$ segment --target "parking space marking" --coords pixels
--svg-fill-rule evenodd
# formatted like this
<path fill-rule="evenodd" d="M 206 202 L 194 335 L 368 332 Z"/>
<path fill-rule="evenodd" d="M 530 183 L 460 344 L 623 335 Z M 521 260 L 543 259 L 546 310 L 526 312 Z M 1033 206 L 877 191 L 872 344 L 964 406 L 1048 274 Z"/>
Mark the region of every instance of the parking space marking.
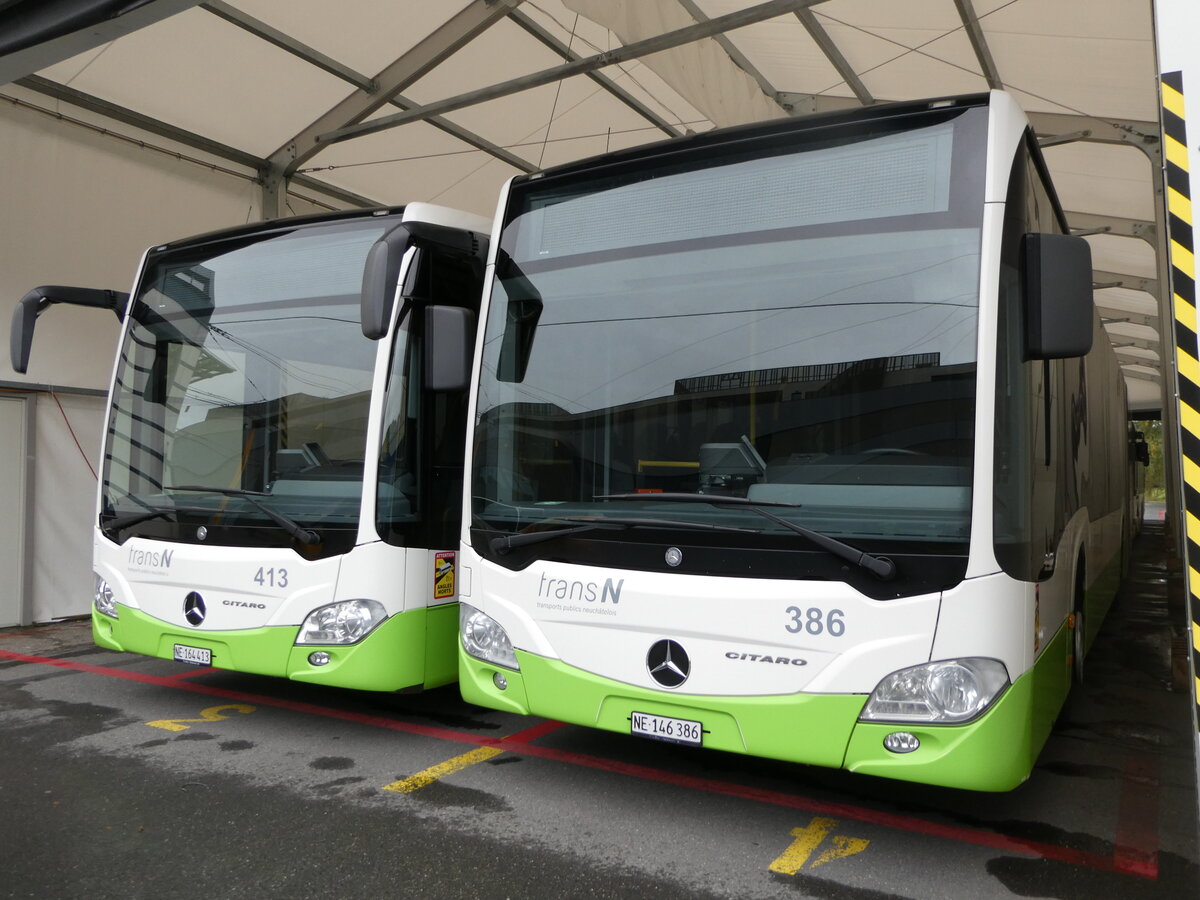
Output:
<path fill-rule="evenodd" d="M 411 793 L 445 776 L 502 754 L 505 750 L 498 747 L 485 745 L 385 786 L 381 789 L 401 793 Z M 522 745 L 564 727 L 563 723 L 552 720 L 546 720 L 502 740 L 507 745 Z"/>
<path fill-rule="evenodd" d="M 1105 871 L 1151 879 L 1158 878 L 1157 856 L 1143 866 L 1131 867 L 1114 853 L 1109 855 L 1011 836 L 984 829 L 945 824 L 899 813 L 829 801 L 659 769 L 531 743 L 534 738 L 525 735 L 559 727 L 559 723 L 543 722 L 507 738 L 492 738 L 453 729 L 425 725 L 302 702 L 216 687 L 211 685 L 61 659 L 28 655 L 0 649 L 0 659 L 57 667 L 223 698 L 231 701 L 252 703 L 430 738 L 512 751 L 526 755 L 636 778 L 836 818 L 847 819 L 967 844 Z"/>
<path fill-rule="evenodd" d="M 795 839 L 788 847 L 767 869 L 772 872 L 790 876 L 796 875 L 838 824 L 837 820 L 825 817 L 814 817 L 808 826 L 793 828 L 790 833 Z M 834 835 L 831 839 L 832 846 L 824 851 L 809 868 L 815 868 L 831 861 L 848 857 L 863 852 L 870 842 L 864 839 Z"/>
<path fill-rule="evenodd" d="M 201 711 L 198 718 L 165 719 L 146 722 L 147 726 L 160 728 L 166 730 L 176 732 L 188 730 L 191 724 L 214 722 L 230 718 L 222 712 L 230 709 L 241 714 L 248 714 L 255 711 L 255 707 L 244 704 L 228 704 L 206 708 Z"/>
<path fill-rule="evenodd" d="M 503 750 L 492 747 L 481 746 L 464 754 L 423 770 L 403 779 L 384 786 L 383 790 L 404 794 L 411 793 L 432 783 L 443 777 L 492 758 L 503 753 Z"/>

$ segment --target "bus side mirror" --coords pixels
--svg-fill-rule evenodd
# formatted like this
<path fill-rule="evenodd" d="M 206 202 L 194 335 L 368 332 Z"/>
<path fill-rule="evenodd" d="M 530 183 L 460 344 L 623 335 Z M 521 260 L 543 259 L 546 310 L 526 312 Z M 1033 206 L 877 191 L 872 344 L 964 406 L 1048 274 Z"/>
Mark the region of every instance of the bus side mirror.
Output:
<path fill-rule="evenodd" d="M 473 353 L 476 319 L 475 314 L 466 308 L 440 305 L 430 305 L 425 308 L 425 388 L 437 392 L 465 391 L 469 385 Z"/>
<path fill-rule="evenodd" d="M 1148 443 L 1142 439 L 1134 442 L 1134 452 L 1136 461 L 1140 462 L 1144 466 L 1149 466 L 1150 462 Z"/>
<path fill-rule="evenodd" d="M 368 253 L 365 264 L 360 302 L 360 317 L 362 333 L 370 340 L 379 340 L 387 334 L 398 284 L 399 274 L 404 255 L 409 245 L 409 231 L 404 225 L 400 225 L 385 234 L 375 242 Z"/>
<path fill-rule="evenodd" d="M 1092 347 L 1094 310 L 1090 245 L 1082 237 L 1054 234 L 1031 233 L 1024 236 L 1022 244 L 1022 265 L 1024 281 L 1026 330 L 1025 360 L 1041 360 L 1086 356 Z"/>
<path fill-rule="evenodd" d="M 50 306 L 59 303 L 112 310 L 123 321 L 125 307 L 129 298 L 129 293 L 107 290 L 51 285 L 35 287 L 23 296 L 14 310 L 10 331 L 10 361 L 14 371 L 23 374 L 27 371 L 33 336 L 37 317 Z"/>

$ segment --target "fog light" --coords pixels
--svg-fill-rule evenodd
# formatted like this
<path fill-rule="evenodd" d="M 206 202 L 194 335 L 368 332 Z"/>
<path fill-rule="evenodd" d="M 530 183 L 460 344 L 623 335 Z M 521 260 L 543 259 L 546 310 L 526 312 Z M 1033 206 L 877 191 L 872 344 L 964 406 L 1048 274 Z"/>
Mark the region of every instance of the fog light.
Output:
<path fill-rule="evenodd" d="M 313 651 L 308 657 L 309 663 L 314 666 L 323 666 L 329 663 L 331 658 L 328 652 L 322 651 Z"/>
<path fill-rule="evenodd" d="M 895 732 L 886 736 L 883 742 L 885 748 L 891 752 L 901 754 L 913 752 L 919 748 L 920 744 L 920 740 L 913 734 L 906 732 Z"/>
<path fill-rule="evenodd" d="M 507 680 L 503 673 L 495 672 L 493 675 L 493 682 L 497 689 L 502 691 L 507 689 Z"/>

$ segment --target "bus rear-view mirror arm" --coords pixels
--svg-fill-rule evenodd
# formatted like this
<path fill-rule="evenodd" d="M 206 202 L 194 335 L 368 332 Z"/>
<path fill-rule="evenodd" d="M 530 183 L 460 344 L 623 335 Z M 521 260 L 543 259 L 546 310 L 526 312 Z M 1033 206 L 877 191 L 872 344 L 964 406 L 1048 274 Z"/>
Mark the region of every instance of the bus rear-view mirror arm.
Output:
<path fill-rule="evenodd" d="M 53 285 L 35 287 L 23 296 L 14 310 L 10 332 L 10 359 L 13 370 L 22 374 L 26 374 L 37 316 L 50 306 L 59 303 L 112 310 L 121 321 L 129 298 L 128 293 L 109 290 Z"/>

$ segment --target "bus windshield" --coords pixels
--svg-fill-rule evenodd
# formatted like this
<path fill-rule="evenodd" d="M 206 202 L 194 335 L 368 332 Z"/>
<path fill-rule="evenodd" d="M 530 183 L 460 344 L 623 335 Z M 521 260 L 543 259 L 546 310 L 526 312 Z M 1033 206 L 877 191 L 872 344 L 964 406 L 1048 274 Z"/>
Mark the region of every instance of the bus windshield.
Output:
<path fill-rule="evenodd" d="M 201 522 L 211 542 L 287 544 L 289 530 L 313 537 L 354 531 L 359 516 L 371 381 L 377 346 L 361 334 L 359 306 L 364 262 L 370 247 L 398 217 L 378 217 L 363 221 L 337 222 L 234 236 L 151 254 L 130 310 L 131 321 L 116 371 L 104 468 L 101 525 L 134 523 L 157 536 L 191 540 Z"/>
<path fill-rule="evenodd" d="M 977 312 L 986 108 L 887 117 L 848 131 L 782 126 L 777 132 L 623 164 L 554 173 L 514 184 L 502 233 L 486 330 L 477 408 L 472 491 L 475 527 L 502 534 L 605 515 L 733 526 L 722 539 L 731 547 L 756 539 L 743 531 L 780 535 L 785 527 L 721 496 L 759 501 L 777 516 L 827 535 L 885 547 L 898 541 L 964 544 L 968 539 L 974 430 Z M 658 493 L 707 495 L 712 503 L 649 497 Z M 622 540 L 647 533 L 640 528 L 621 532 Z"/>

